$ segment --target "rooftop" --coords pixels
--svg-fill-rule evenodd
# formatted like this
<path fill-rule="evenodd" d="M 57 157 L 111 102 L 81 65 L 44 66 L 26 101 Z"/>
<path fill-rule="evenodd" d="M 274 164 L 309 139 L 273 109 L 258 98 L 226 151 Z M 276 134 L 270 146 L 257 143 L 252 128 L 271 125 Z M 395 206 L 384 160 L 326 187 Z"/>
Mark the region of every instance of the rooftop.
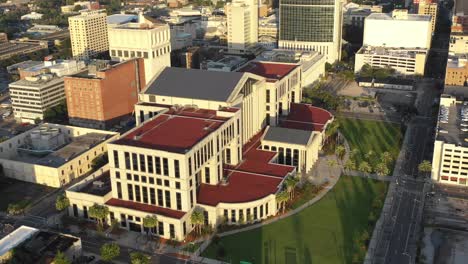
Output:
<path fill-rule="evenodd" d="M 280 126 L 285 128 L 289 128 L 302 130 L 317 131 L 321 131 L 325 128 L 326 123 L 333 119 L 333 115 L 326 110 L 306 104 L 302 104 L 292 103 L 288 116 L 280 122 Z"/>
<path fill-rule="evenodd" d="M 240 69 L 238 70 L 241 72 L 249 72 L 266 78 L 270 82 L 274 82 L 283 78 L 296 68 L 299 65 L 293 64 L 275 63 L 265 62 L 261 62 L 253 61 L 248 64 Z"/>
<path fill-rule="evenodd" d="M 366 17 L 366 20 L 395 20 L 416 21 L 431 21 L 431 16 L 429 15 L 407 14 L 403 14 L 393 15 L 391 14 L 395 14 L 395 10 L 393 13 L 373 13 Z"/>
<path fill-rule="evenodd" d="M 80 189 L 79 192 L 99 196 L 103 196 L 107 194 L 112 191 L 111 186 L 110 173 L 107 169 L 101 176 L 95 178 Z"/>
<path fill-rule="evenodd" d="M 462 121 L 462 117 L 461 115 L 462 109 L 468 109 L 468 92 L 466 87 L 452 86 L 446 86 L 441 97 L 441 102 L 439 112 L 439 120 L 437 125 L 438 129 L 437 133 L 436 140 L 442 141 L 446 143 L 464 146 L 464 147 L 468 147 L 468 141 L 465 140 L 468 138 L 468 133 L 461 130 L 461 129 L 465 128 L 460 125 L 467 122 Z"/>
<path fill-rule="evenodd" d="M 114 198 L 112 198 L 105 203 L 109 206 L 125 208 L 134 210 L 139 211 L 147 212 L 148 213 L 160 215 L 172 218 L 180 219 L 184 216 L 186 212 L 169 209 L 152 205 L 145 204 L 131 201 L 122 200 Z"/>
<path fill-rule="evenodd" d="M 413 58 L 418 54 L 427 54 L 427 49 L 417 48 L 398 48 L 380 47 L 368 46 L 366 45 L 361 47 L 357 53 L 358 54 L 382 55 L 388 56 L 399 57 L 404 57 Z"/>
<path fill-rule="evenodd" d="M 166 67 L 160 74 L 149 83 L 144 93 L 162 96 L 170 96 L 174 97 L 196 99 L 218 101 L 227 101 L 234 90 L 243 77 L 243 73 L 231 72 L 225 72 L 211 71 L 170 67 Z"/>
<path fill-rule="evenodd" d="M 300 145 L 308 145 L 311 139 L 314 135 L 313 132 L 306 130 L 301 130 L 288 128 L 278 127 L 269 127 L 266 132 L 263 140 L 276 142 L 280 142 L 293 144 Z"/>
<path fill-rule="evenodd" d="M 57 76 L 53 74 L 42 74 L 37 76 L 31 77 L 26 77 L 25 79 L 21 79 L 15 82 L 9 84 L 10 87 L 24 87 L 41 88 L 46 86 L 59 84 L 64 82 L 63 78 Z"/>
<path fill-rule="evenodd" d="M 165 113 L 161 114 L 128 133 L 118 140 L 112 143 L 122 145 L 126 145 L 138 147 L 156 149 L 170 152 L 185 153 L 191 149 L 195 145 L 222 125 L 229 118 L 217 116 L 215 110 L 211 110 L 192 108 L 184 108 L 179 110 L 171 109 Z"/>
<path fill-rule="evenodd" d="M 138 16 L 136 15 L 118 14 L 115 14 L 107 16 L 107 24 L 116 25 L 122 24 L 130 22 L 136 22 L 138 18 Z"/>
<path fill-rule="evenodd" d="M 14 263 L 50 263 L 58 251 L 65 252 L 77 242 L 81 239 L 73 236 L 35 229 L 35 231 L 30 231 L 30 227 L 22 226 L 3 239 L 5 239 L 15 235 L 18 230 L 18 235 L 24 239 L 19 243 L 15 243 L 13 256 L 11 262 Z M 23 235 L 21 234 L 28 231 L 29 235 Z"/>

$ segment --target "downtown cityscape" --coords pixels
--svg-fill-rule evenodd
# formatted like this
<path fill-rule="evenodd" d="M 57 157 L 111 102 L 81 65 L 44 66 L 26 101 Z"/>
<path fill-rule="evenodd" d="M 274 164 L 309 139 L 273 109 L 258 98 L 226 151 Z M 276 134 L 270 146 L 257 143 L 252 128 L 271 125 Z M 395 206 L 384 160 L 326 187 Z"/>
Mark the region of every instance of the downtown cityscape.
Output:
<path fill-rule="evenodd" d="M 468 0 L 45 0 L 0 0 L 0 264 L 154 263 L 261 264 L 420 264 L 468 264 Z"/>

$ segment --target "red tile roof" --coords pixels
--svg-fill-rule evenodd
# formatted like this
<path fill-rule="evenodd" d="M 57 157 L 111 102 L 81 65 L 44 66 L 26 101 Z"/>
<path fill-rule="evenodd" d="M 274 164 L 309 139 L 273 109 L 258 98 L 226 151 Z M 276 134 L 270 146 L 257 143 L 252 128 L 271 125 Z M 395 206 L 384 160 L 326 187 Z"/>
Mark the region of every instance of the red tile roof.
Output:
<path fill-rule="evenodd" d="M 308 104 L 291 103 L 290 111 L 286 119 L 281 121 L 280 125 L 281 127 L 313 131 L 322 131 L 326 123 L 332 119 L 333 115 L 328 111 Z"/>
<path fill-rule="evenodd" d="M 186 214 L 186 212 L 174 210 L 169 209 L 161 207 L 145 204 L 131 201 L 116 199 L 117 198 L 112 198 L 106 202 L 106 205 L 116 207 L 120 207 L 134 210 L 139 211 L 147 212 L 148 213 L 160 215 L 172 218 L 180 219 L 181 218 Z"/>
<path fill-rule="evenodd" d="M 276 63 L 264 62 L 250 62 L 239 70 L 241 72 L 247 72 L 261 76 L 266 78 L 270 82 L 274 82 L 281 79 L 295 69 L 299 65 L 293 64 Z"/>
<path fill-rule="evenodd" d="M 216 111 L 203 109 L 189 109 L 177 110 L 171 109 L 165 113 L 158 116 L 135 129 L 120 139 L 113 143 L 116 144 L 147 148 L 158 149 L 171 152 L 184 153 L 204 138 L 222 125 L 228 118 L 216 116 Z"/>
<path fill-rule="evenodd" d="M 253 201 L 263 198 L 271 194 L 275 194 L 282 180 L 281 178 L 271 177 L 236 171 L 231 173 L 228 185 L 215 185 L 201 184 L 200 187 L 197 198 L 197 202 L 202 204 L 215 206 L 219 203 L 239 203 Z"/>

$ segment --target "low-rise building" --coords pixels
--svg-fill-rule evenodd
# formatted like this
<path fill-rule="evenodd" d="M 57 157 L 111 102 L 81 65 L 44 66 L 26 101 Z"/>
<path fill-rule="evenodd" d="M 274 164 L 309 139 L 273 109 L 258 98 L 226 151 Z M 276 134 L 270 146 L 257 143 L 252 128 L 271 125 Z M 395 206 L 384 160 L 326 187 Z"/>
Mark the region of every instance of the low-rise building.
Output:
<path fill-rule="evenodd" d="M 468 31 L 464 33 L 460 32 L 452 32 L 450 36 L 449 47 L 449 54 L 455 55 L 458 54 L 468 54 Z"/>
<path fill-rule="evenodd" d="M 42 19 L 43 15 L 43 14 L 38 13 L 34 12 L 30 12 L 32 13 L 26 14 L 21 16 L 21 20 L 38 20 Z"/>
<path fill-rule="evenodd" d="M 446 86 L 440 99 L 439 118 L 437 125 L 432 164 L 432 175 L 431 177 L 433 181 L 439 183 L 463 186 L 468 186 L 468 139 L 467 135 L 468 129 L 467 121 L 468 105 L 468 95 L 466 87 L 452 86 Z"/>
<path fill-rule="evenodd" d="M 278 47 L 278 20 L 275 14 L 270 15 L 270 16 L 262 18 L 259 19 L 258 34 L 258 43 L 265 48 L 270 50 Z"/>
<path fill-rule="evenodd" d="M 457 13 L 452 16 L 452 17 L 451 33 L 453 34 L 455 32 L 459 33 L 463 33 L 468 32 L 468 14 L 465 15 L 464 13 Z"/>
<path fill-rule="evenodd" d="M 344 12 L 343 17 L 343 24 L 360 28 L 364 28 L 364 22 L 365 18 L 369 16 L 372 12 L 370 8 L 349 8 Z"/>
<path fill-rule="evenodd" d="M 43 50 L 46 51 L 49 47 L 47 41 L 32 40 L 26 39 L 22 39 L 18 40 L 13 40 L 6 42 L 0 43 L 0 60 L 5 60 L 10 58 L 14 56 L 20 55 L 27 54 Z"/>
<path fill-rule="evenodd" d="M 143 59 L 133 59 L 118 63 L 111 63 L 108 61 L 95 61 L 89 65 L 86 71 L 70 76 L 64 78 L 68 113 L 70 124 L 78 126 L 101 129 L 105 129 L 117 124 L 131 114 L 138 99 L 138 93 L 145 87 L 144 64 Z"/>
<path fill-rule="evenodd" d="M 462 86 L 468 86 L 468 55 L 466 52 L 465 54 L 449 55 L 448 59 L 447 64 L 445 79 L 445 85 Z"/>
<path fill-rule="evenodd" d="M 70 260 L 78 259 L 82 254 L 82 246 L 80 238 L 66 234 L 57 233 L 49 231 L 41 230 L 31 227 L 22 225 L 0 240 L 0 263 L 53 263 L 54 258 L 58 252 L 63 253 L 66 258 Z"/>
<path fill-rule="evenodd" d="M 37 24 L 27 30 L 27 32 L 36 36 L 42 36 L 55 33 L 62 31 L 64 30 L 55 25 L 41 25 Z"/>
<path fill-rule="evenodd" d="M 301 87 L 306 87 L 311 85 L 320 79 L 325 73 L 325 65 L 326 63 L 325 56 L 315 51 L 289 50 L 279 49 L 275 49 L 271 51 L 264 51 L 261 55 L 255 59 L 261 61 L 267 62 L 267 61 L 279 63 L 292 64 L 296 64 L 300 65 L 301 71 Z"/>
<path fill-rule="evenodd" d="M 79 72 L 83 70 L 86 66 L 83 61 L 69 60 L 45 60 L 36 64 L 27 67 L 21 66 L 17 69 L 20 79 L 24 79 L 27 77 L 32 77 L 43 74 L 53 74 L 59 77 L 62 77 L 67 75 L 71 75 Z"/>
<path fill-rule="evenodd" d="M 35 123 L 36 120 L 44 120 L 44 114 L 46 110 L 59 104 L 65 100 L 64 85 L 63 78 L 52 74 L 42 74 L 35 76 L 26 78 L 9 84 L 10 95 L 15 119 L 21 122 Z"/>
<path fill-rule="evenodd" d="M 245 58 L 238 56 L 226 56 L 228 55 L 224 56 L 220 59 L 215 61 L 209 60 L 203 63 L 202 64 L 201 68 L 204 69 L 211 71 L 218 71 L 229 72 L 236 71 L 246 64 L 248 60 Z"/>
<path fill-rule="evenodd" d="M 0 163 L 3 169 L 3 174 L 7 177 L 23 181 L 35 183 L 57 188 L 66 184 L 75 179 L 88 173 L 92 168 L 91 166 L 93 159 L 107 152 L 107 142 L 117 137 L 117 133 L 77 127 L 54 124 L 44 124 L 39 126 L 0 143 Z"/>
<path fill-rule="evenodd" d="M 424 75 L 426 61 L 427 59 L 427 49 L 393 48 L 364 46 L 355 54 L 355 66 L 354 70 L 356 73 L 360 71 L 363 66 L 367 64 L 373 67 L 389 67 L 393 69 L 398 73 L 404 75 Z"/>

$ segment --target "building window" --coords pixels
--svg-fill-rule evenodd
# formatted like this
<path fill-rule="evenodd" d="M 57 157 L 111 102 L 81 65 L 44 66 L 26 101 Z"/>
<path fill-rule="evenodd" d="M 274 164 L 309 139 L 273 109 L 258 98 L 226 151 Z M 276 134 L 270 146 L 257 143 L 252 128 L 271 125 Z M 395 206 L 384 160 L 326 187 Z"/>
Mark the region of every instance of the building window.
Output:
<path fill-rule="evenodd" d="M 279 147 L 278 163 L 280 164 L 284 164 L 284 149 L 281 147 Z"/>
<path fill-rule="evenodd" d="M 116 179 L 120 179 L 120 172 L 116 171 L 115 173 L 115 177 Z"/>
<path fill-rule="evenodd" d="M 193 196 L 193 190 L 190 190 L 190 199 L 191 207 L 192 209 L 194 205 Z"/>
<path fill-rule="evenodd" d="M 246 208 L 246 220 L 249 221 L 251 216 L 251 211 L 249 207 L 247 210 Z"/>
<path fill-rule="evenodd" d="M 128 195 L 128 199 L 132 201 L 134 200 L 133 189 L 133 188 L 132 184 L 128 184 L 127 187 Z"/>
<path fill-rule="evenodd" d="M 148 203 L 148 198 L 147 187 L 143 186 L 142 187 L 143 203 L 147 203 L 146 204 Z"/>
<path fill-rule="evenodd" d="M 155 190 L 154 188 L 149 188 L 150 192 L 150 202 L 152 205 L 156 205 Z"/>
<path fill-rule="evenodd" d="M 121 183 L 119 182 L 116 183 L 117 189 L 118 199 L 122 199 L 122 190 Z"/>
<path fill-rule="evenodd" d="M 142 154 L 139 155 L 140 171 L 145 172 L 146 172 L 146 169 L 145 156 Z"/>
<path fill-rule="evenodd" d="M 162 185 L 162 179 L 156 179 L 156 184 L 160 186 Z"/>
<path fill-rule="evenodd" d="M 139 185 L 135 185 L 135 199 L 137 202 L 141 202 L 141 198 L 140 187 Z"/>
<path fill-rule="evenodd" d="M 118 152 L 114 150 L 113 152 L 114 160 L 114 166 L 115 168 L 119 168 L 119 161 Z"/>
<path fill-rule="evenodd" d="M 291 149 L 287 148 L 286 151 L 285 161 L 286 165 L 291 165 Z"/>
<path fill-rule="evenodd" d="M 161 158 L 159 157 L 155 157 L 155 158 L 156 174 L 161 175 Z"/>
<path fill-rule="evenodd" d="M 158 189 L 157 188 L 158 202 L 158 206 L 164 206 L 163 199 L 163 194 L 162 190 Z"/>
<path fill-rule="evenodd" d="M 166 190 L 165 193 L 165 205 L 167 208 L 171 208 L 171 200 L 170 191 Z"/>
<path fill-rule="evenodd" d="M 152 156 L 147 156 L 148 172 L 148 173 L 152 173 L 154 172 L 153 169 L 153 160 Z"/>
<path fill-rule="evenodd" d="M 174 173 L 176 178 L 180 178 L 180 171 L 179 164 L 179 160 L 174 160 Z"/>
<path fill-rule="evenodd" d="M 180 189 L 181 187 L 179 182 L 177 182 L 176 181 L 175 186 L 176 189 Z"/>
<path fill-rule="evenodd" d="M 298 166 L 299 164 L 299 150 L 295 149 L 293 151 L 293 156 L 292 165 L 294 166 Z"/>
<path fill-rule="evenodd" d="M 223 214 L 224 216 L 225 221 L 229 220 L 228 219 L 228 210 L 225 209 Z"/>
<path fill-rule="evenodd" d="M 266 90 L 266 103 L 270 103 L 270 90 Z"/>
<path fill-rule="evenodd" d="M 148 177 L 149 184 L 154 184 L 155 182 L 153 177 Z"/>
<path fill-rule="evenodd" d="M 124 153 L 125 161 L 125 165 L 127 170 L 130 170 L 131 169 L 130 160 L 130 154 L 127 152 Z"/>
<path fill-rule="evenodd" d="M 120 218 L 121 222 L 120 222 L 122 227 L 126 227 L 127 225 L 126 221 L 126 217 L 125 214 L 120 214 Z"/>
<path fill-rule="evenodd" d="M 76 204 L 73 204 L 72 208 L 73 206 L 73 213 L 74 217 L 78 217 L 78 208 Z"/>
<path fill-rule="evenodd" d="M 127 180 L 132 180 L 132 175 L 129 173 L 127 173 L 126 176 L 127 176 Z"/>
<path fill-rule="evenodd" d="M 176 196 L 177 210 L 182 210 L 181 197 L 181 193 L 178 193 L 177 191 Z"/>
<path fill-rule="evenodd" d="M 226 163 L 231 164 L 231 151 L 228 147 L 226 150 Z"/>
<path fill-rule="evenodd" d="M 193 175 L 192 174 L 192 161 L 191 157 L 188 158 L 189 176 Z"/>
<path fill-rule="evenodd" d="M 253 210 L 253 219 L 256 220 L 257 220 L 257 207 L 254 207 Z"/>
<path fill-rule="evenodd" d="M 268 208 L 269 208 L 268 204 L 269 203 L 265 204 L 265 215 L 268 216 Z"/>
<path fill-rule="evenodd" d="M 139 181 L 139 175 L 133 175 L 134 182 L 135 181 Z"/>
<path fill-rule="evenodd" d="M 175 238 L 175 232 L 174 225 L 172 224 L 168 225 L 170 226 L 170 235 L 171 239 Z"/>
<path fill-rule="evenodd" d="M 87 207 L 85 206 L 83 206 L 83 217 L 86 219 L 88 219 L 88 214 Z"/>
<path fill-rule="evenodd" d="M 146 183 L 147 181 L 147 177 L 145 176 L 141 176 L 141 181 L 142 183 Z"/>
<path fill-rule="evenodd" d="M 138 163 L 137 154 L 133 153 L 132 154 L 132 168 L 134 171 L 138 171 Z"/>
<path fill-rule="evenodd" d="M 164 186 L 169 187 L 170 185 L 170 184 L 169 180 L 164 180 Z"/>
<path fill-rule="evenodd" d="M 164 236 L 164 223 L 162 222 L 158 222 L 158 233 L 160 236 Z"/>
<path fill-rule="evenodd" d="M 163 158 L 163 173 L 165 176 L 169 176 L 169 169 L 168 160 L 167 158 Z"/>
<path fill-rule="evenodd" d="M 209 167 L 205 167 L 205 182 L 208 184 L 210 184 L 210 169 Z"/>
<path fill-rule="evenodd" d="M 231 222 L 234 223 L 236 222 L 236 215 L 235 210 L 231 210 Z"/>
<path fill-rule="evenodd" d="M 264 213 L 263 209 L 263 205 L 261 205 L 260 208 L 260 218 L 263 218 L 263 211 Z"/>

